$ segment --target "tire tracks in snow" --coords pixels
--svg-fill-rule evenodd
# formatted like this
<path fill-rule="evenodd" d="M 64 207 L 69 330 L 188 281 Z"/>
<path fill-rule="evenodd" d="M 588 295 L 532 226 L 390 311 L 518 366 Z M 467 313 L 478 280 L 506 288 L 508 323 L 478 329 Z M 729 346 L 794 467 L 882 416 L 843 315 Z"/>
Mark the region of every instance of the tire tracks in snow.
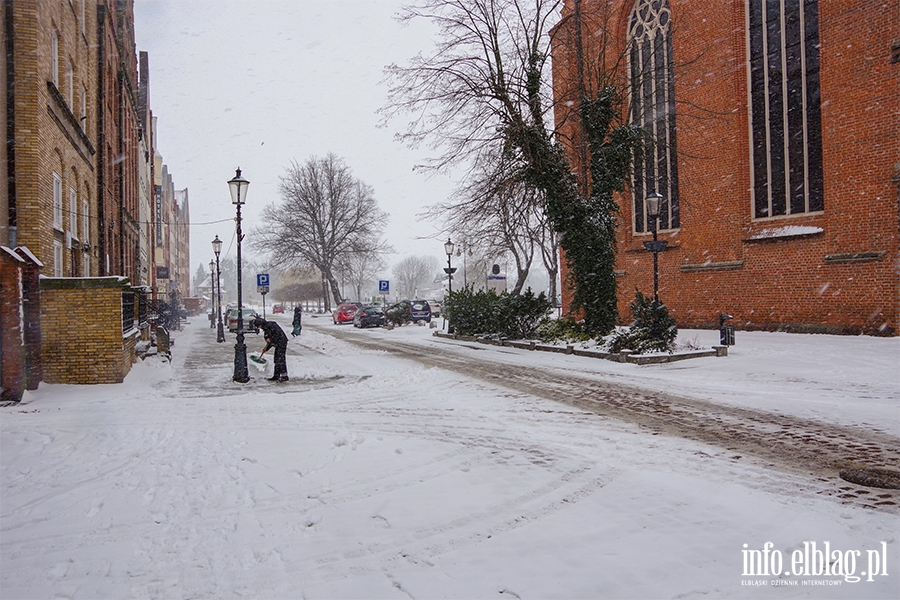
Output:
<path fill-rule="evenodd" d="M 861 487 L 839 479 L 838 471 L 849 468 L 897 468 L 900 463 L 900 439 L 892 435 L 858 426 L 831 424 L 780 413 L 725 405 L 599 380 L 597 374 L 589 377 L 551 367 L 522 366 L 492 359 L 492 347 L 480 347 L 467 342 L 443 340 L 441 345 L 428 347 L 395 340 L 386 345 L 383 340 L 349 332 L 317 327 L 319 331 L 368 349 L 383 351 L 433 368 L 444 369 L 500 387 L 566 404 L 604 417 L 635 425 L 650 434 L 677 437 L 718 447 L 733 460 L 750 459 L 768 467 L 811 478 L 817 493 L 837 498 L 842 502 L 895 513 L 900 512 L 900 491 Z M 479 350 L 477 359 L 468 351 Z M 503 348 L 504 352 L 527 352 Z"/>

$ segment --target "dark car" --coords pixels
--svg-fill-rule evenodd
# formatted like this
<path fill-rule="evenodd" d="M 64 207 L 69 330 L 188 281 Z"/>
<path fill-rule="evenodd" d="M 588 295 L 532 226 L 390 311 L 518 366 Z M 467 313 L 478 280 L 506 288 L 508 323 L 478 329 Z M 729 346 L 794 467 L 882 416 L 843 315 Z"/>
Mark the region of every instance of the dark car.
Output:
<path fill-rule="evenodd" d="M 273 306 L 272 313 L 275 314 L 281 314 L 285 313 L 285 309 L 284 305 L 280 304 L 276 304 Z"/>
<path fill-rule="evenodd" d="M 374 326 L 379 327 L 384 325 L 386 321 L 385 315 L 382 309 L 376 306 L 364 306 L 357 311 L 353 320 L 354 327 L 363 328 Z"/>
<path fill-rule="evenodd" d="M 333 311 L 333 320 L 334 324 L 339 324 L 352 322 L 356 312 L 363 306 L 359 303 L 342 303 Z"/>
<path fill-rule="evenodd" d="M 432 316 L 431 308 L 428 301 L 419 299 L 415 300 L 407 301 L 410 306 L 410 314 L 412 322 L 423 321 L 430 323 Z"/>

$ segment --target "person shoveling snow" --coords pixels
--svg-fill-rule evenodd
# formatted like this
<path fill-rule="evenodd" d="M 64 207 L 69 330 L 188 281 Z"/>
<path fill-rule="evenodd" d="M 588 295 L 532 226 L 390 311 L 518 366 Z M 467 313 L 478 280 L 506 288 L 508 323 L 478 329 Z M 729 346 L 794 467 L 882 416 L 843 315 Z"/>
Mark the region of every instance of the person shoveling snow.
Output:
<path fill-rule="evenodd" d="M 257 316 L 253 322 L 254 326 L 262 330 L 267 344 L 260 354 L 254 359 L 251 354 L 251 360 L 259 364 L 265 364 L 259 362 L 266 360 L 262 357 L 270 348 L 275 347 L 274 370 L 273 377 L 269 378 L 270 381 L 286 382 L 289 379 L 287 371 L 286 360 L 286 352 L 288 339 L 285 333 L 277 323 L 273 321 L 267 321 Z"/>

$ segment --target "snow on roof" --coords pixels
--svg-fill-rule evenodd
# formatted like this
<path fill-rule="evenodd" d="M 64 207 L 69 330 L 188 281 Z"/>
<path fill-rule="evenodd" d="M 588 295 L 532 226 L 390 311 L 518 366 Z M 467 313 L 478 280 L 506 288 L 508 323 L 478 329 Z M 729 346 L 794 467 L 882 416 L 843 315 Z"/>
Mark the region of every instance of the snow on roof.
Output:
<path fill-rule="evenodd" d="M 39 267 L 44 267 L 43 263 L 30 251 L 27 246 L 18 246 L 16 250 L 24 254 Z"/>
<path fill-rule="evenodd" d="M 0 250 L 1 249 L 6 252 L 17 261 L 20 262 L 25 262 L 24 260 L 11 249 L 6 246 L 0 246 Z"/>

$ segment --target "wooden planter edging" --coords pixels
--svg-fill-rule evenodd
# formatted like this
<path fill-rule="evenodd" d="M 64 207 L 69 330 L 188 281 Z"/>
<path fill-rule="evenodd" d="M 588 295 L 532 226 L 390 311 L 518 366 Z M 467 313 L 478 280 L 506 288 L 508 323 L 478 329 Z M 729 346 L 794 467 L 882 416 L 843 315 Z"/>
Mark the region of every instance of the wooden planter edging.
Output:
<path fill-rule="evenodd" d="M 542 344 L 531 341 L 515 341 L 444 333 L 439 331 L 432 334 L 436 337 L 507 347 L 536 351 L 550 352 L 597 358 L 623 363 L 629 363 L 641 365 L 675 362 L 688 359 L 710 357 L 727 357 L 728 346 L 714 346 L 709 350 L 704 350 L 667 354 L 638 355 L 628 351 L 617 353 L 609 353 L 596 350 L 578 349 L 573 345 L 557 346 Z"/>

